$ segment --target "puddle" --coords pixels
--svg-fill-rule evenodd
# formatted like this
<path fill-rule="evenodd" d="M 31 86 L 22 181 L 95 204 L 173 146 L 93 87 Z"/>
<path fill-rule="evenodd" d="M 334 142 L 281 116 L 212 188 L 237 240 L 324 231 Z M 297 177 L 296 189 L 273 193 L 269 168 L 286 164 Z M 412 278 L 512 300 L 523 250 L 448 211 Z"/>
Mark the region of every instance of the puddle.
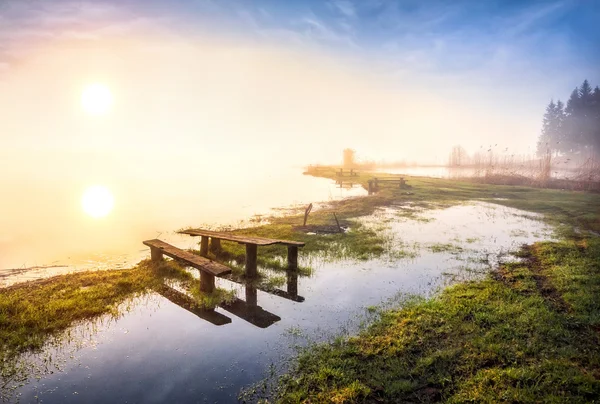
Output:
<path fill-rule="evenodd" d="M 128 304 L 129 309 L 117 320 L 107 320 L 84 323 L 70 330 L 71 339 L 57 348 L 50 345 L 40 354 L 29 356 L 28 360 L 42 362 L 49 357 L 59 363 L 59 370 L 42 367 L 40 380 L 31 377 L 28 384 L 16 390 L 21 402 L 28 403 L 40 398 L 44 403 L 111 402 L 233 402 L 241 389 L 261 380 L 273 369 L 279 367 L 294 351 L 294 346 L 309 340 L 322 340 L 336 333 L 354 331 L 365 308 L 379 304 L 401 293 L 426 296 L 453 282 L 483 276 L 491 267 L 504 260 L 514 259 L 508 253 L 517 249 L 523 244 L 552 237 L 552 230 L 534 215 L 506 207 L 479 202 L 444 209 L 424 211 L 411 207 L 409 218 L 404 207 L 385 208 L 359 220 L 365 225 L 382 231 L 391 249 L 390 253 L 377 259 L 362 261 L 345 260 L 332 262 L 325 257 L 300 257 L 300 265 L 310 262 L 314 269 L 311 276 L 281 280 L 279 295 L 251 289 L 219 278 L 218 286 L 235 289 L 241 303 L 238 309 L 215 309 L 219 318 L 226 317 L 232 321 L 217 326 L 156 293 L 135 299 Z M 269 321 L 252 319 L 252 315 L 261 312 Z M 305 299 L 282 298 L 285 293 L 300 296 Z"/>

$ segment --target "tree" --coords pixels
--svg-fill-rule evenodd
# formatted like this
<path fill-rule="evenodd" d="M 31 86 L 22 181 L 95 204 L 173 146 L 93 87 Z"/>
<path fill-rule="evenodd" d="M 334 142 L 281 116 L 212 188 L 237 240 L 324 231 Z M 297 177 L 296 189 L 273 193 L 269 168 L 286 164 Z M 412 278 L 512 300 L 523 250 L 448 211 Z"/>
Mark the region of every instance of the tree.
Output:
<path fill-rule="evenodd" d="M 452 148 L 452 151 L 449 158 L 449 166 L 455 166 L 453 167 L 464 165 L 468 163 L 468 155 L 465 149 L 461 146 L 457 145 Z"/>
<path fill-rule="evenodd" d="M 586 79 L 581 85 L 572 91 L 565 107 L 560 100 L 555 104 L 552 100 L 547 107 L 543 117 L 542 128 L 537 147 L 537 155 L 542 156 L 547 154 L 557 153 L 575 155 L 582 157 L 600 156 L 600 90 L 597 86 L 594 90 Z"/>
<path fill-rule="evenodd" d="M 559 99 L 556 104 L 551 100 L 547 107 L 543 118 L 542 131 L 537 146 L 537 153 L 540 157 L 545 155 L 548 153 L 552 154 L 560 150 L 561 144 L 564 141 L 563 136 L 563 128 L 565 117 L 564 105 Z"/>

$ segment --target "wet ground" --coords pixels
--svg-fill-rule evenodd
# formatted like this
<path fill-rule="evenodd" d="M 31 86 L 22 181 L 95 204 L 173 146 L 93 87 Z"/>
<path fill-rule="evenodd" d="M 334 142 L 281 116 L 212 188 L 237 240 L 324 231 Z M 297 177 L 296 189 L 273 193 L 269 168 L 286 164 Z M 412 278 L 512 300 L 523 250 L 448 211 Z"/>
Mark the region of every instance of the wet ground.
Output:
<path fill-rule="evenodd" d="M 537 215 L 492 204 L 478 202 L 424 212 L 406 205 L 381 209 L 373 215 L 358 219 L 384 234 L 391 251 L 386 256 L 366 261 L 332 261 L 325 257 L 308 257 L 300 253 L 301 266 L 309 263 L 315 269 L 310 277 L 288 278 L 286 287 L 304 298 L 302 303 L 259 291 L 247 290 L 242 286 L 220 279 L 220 287 L 236 289 L 241 300 L 246 300 L 248 308 L 234 313 L 218 308 L 217 312 L 232 320 L 228 324 L 216 326 L 155 293 L 129 301 L 123 314 L 117 321 L 106 317 L 96 321 L 78 325 L 69 332 L 70 337 L 55 345 L 51 344 L 40 354 L 28 357 L 26 362 L 39 364 L 28 383 L 15 391 L 21 402 L 67 403 L 168 402 L 234 402 L 241 390 L 261 381 L 271 373 L 284 368 L 296 345 L 326 339 L 336 334 L 356 331 L 362 321 L 368 318 L 369 308 L 406 294 L 427 296 L 444 286 L 457 281 L 481 276 L 501 260 L 515 259 L 509 254 L 523 244 L 551 238 L 552 232 Z M 266 313 L 267 322 L 257 321 L 251 314 Z"/>

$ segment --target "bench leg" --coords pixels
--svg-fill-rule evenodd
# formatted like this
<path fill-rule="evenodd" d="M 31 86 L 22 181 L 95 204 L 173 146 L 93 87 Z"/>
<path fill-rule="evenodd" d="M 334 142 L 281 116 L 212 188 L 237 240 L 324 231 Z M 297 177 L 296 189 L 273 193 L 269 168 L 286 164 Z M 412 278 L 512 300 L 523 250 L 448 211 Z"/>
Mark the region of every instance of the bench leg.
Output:
<path fill-rule="evenodd" d="M 246 244 L 246 259 L 245 268 L 246 276 L 251 278 L 257 276 L 257 244 Z"/>
<path fill-rule="evenodd" d="M 200 251 L 200 255 L 202 256 L 206 256 L 208 253 L 209 241 L 209 237 L 205 236 L 201 236 Z"/>
<path fill-rule="evenodd" d="M 215 287 L 215 277 L 212 275 L 204 271 L 200 271 L 200 287 L 201 291 L 208 293 L 212 293 L 214 291 Z"/>
<path fill-rule="evenodd" d="M 288 268 L 292 270 L 296 270 L 298 266 L 298 247 L 289 245 L 287 248 L 288 249 L 288 253 L 287 257 L 288 261 Z"/>
<path fill-rule="evenodd" d="M 163 253 L 162 252 L 159 248 L 154 248 L 152 247 L 150 248 L 151 252 L 151 258 L 152 262 L 158 262 L 162 261 L 163 257 Z"/>
<path fill-rule="evenodd" d="M 287 271 L 287 292 L 294 297 L 298 297 L 298 272 L 294 271 Z"/>
<path fill-rule="evenodd" d="M 216 254 L 218 254 L 221 250 L 221 240 L 217 238 L 212 237 L 211 239 L 210 246 L 210 251 Z"/>

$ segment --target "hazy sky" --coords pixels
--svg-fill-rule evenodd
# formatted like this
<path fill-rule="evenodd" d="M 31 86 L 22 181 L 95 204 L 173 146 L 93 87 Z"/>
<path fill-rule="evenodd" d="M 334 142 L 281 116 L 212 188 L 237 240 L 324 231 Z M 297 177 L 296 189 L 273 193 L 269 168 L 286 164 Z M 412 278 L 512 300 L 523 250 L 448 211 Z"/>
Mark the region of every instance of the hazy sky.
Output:
<path fill-rule="evenodd" d="M 339 161 L 342 147 L 354 147 L 363 158 L 394 160 L 445 161 L 452 144 L 463 144 L 469 152 L 493 143 L 520 152 L 533 151 L 545 105 L 553 97 L 565 98 L 586 77 L 595 85 L 600 83 L 600 1 L 394 1 L 390 0 L 262 1 L 223 0 L 135 1 L 3 0 L 0 4 L 0 132 L 3 158 L 21 162 L 23 158 L 68 160 L 73 155 L 128 156 L 134 167 L 150 163 L 154 155 L 165 153 L 217 161 L 296 164 Z M 93 82 L 103 82 L 115 96 L 112 112 L 102 117 L 86 116 L 79 104 L 81 89 Z"/>

